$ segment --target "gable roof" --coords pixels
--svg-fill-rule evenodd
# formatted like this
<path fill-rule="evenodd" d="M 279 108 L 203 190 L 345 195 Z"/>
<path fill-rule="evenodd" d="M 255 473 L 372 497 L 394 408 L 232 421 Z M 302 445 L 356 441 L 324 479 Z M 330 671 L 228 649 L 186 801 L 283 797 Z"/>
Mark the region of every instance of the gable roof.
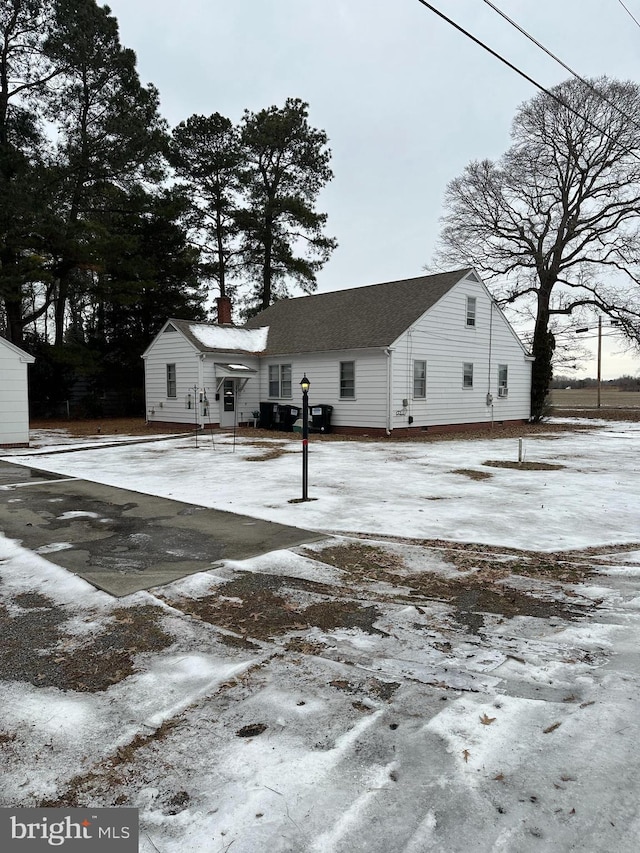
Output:
<path fill-rule="evenodd" d="M 389 346 L 421 316 L 468 274 L 472 272 L 471 267 L 460 270 L 321 294 L 281 300 L 250 319 L 245 326 L 246 330 L 269 326 L 268 342 L 264 354 L 280 354 L 382 347 Z"/>
<path fill-rule="evenodd" d="M 35 357 L 20 348 L 0 335 L 0 345 L 3 346 L 13 354 L 19 357 L 19 360 L 23 363 L 31 364 L 35 362 Z"/>

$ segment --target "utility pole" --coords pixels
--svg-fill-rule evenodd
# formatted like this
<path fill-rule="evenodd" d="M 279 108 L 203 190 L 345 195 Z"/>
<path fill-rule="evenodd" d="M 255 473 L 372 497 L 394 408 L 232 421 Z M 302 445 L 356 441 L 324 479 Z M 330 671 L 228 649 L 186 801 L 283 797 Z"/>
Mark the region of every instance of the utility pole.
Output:
<path fill-rule="evenodd" d="M 602 342 L 602 316 L 600 314 L 598 320 L 598 336 L 597 359 L 597 408 L 601 409 L 601 364 Z"/>

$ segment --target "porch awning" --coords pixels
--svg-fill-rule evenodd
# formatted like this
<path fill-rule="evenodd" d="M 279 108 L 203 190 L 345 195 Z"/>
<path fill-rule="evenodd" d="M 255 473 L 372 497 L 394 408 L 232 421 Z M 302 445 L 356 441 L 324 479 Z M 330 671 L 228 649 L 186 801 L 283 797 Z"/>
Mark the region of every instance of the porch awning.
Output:
<path fill-rule="evenodd" d="M 235 386 L 238 392 L 243 390 L 249 378 L 253 375 L 257 374 L 257 369 L 248 366 L 240 363 L 215 363 L 216 393 L 219 393 L 223 384 L 226 379 L 232 379 L 236 380 Z"/>
<path fill-rule="evenodd" d="M 238 363 L 215 363 L 215 372 L 217 378 L 242 378 L 247 379 L 252 375 L 257 373 L 257 370 L 246 365 Z"/>

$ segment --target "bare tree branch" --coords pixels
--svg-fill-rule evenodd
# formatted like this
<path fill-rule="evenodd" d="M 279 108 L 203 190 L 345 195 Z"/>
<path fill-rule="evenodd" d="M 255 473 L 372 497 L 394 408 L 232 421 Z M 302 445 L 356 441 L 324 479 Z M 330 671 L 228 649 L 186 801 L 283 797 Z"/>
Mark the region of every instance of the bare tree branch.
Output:
<path fill-rule="evenodd" d="M 521 106 L 512 122 L 512 145 L 498 161 L 474 161 L 447 186 L 442 230 L 433 265 L 440 268 L 466 264 L 475 267 L 486 278 L 500 304 L 516 308 L 519 301 L 534 302 L 532 417 L 539 420 L 550 381 L 555 331 L 550 324 L 552 316 L 568 318 L 575 312 L 598 311 L 615 318 L 626 336 L 634 345 L 640 345 L 640 141 L 634 128 L 640 120 L 640 88 L 637 84 L 603 78 L 587 83 L 572 79 L 553 89 L 554 99 L 543 93 Z"/>

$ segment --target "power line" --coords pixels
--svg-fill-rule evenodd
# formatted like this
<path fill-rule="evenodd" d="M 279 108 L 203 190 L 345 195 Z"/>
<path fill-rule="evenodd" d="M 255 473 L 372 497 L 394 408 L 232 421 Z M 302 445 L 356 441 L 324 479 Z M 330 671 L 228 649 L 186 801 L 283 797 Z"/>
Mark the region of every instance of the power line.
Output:
<path fill-rule="evenodd" d="M 568 103 L 538 82 L 475 36 L 425 0 L 418 0 L 418 2 L 441 18 L 508 67 L 573 114 L 594 129 L 601 135 L 618 145 L 622 150 L 640 162 L 640 157 L 633 151 L 625 146 L 616 138 L 602 129 L 588 118 L 580 113 Z"/>
<path fill-rule="evenodd" d="M 564 62 L 516 22 L 489 0 L 482 1 L 491 8 L 505 20 L 515 28 L 528 39 L 577 79 L 590 90 L 612 107 L 626 120 L 632 123 L 636 128 L 640 129 L 640 125 L 631 117 L 610 100 L 590 82 L 584 78 Z"/>
<path fill-rule="evenodd" d="M 640 27 L 640 23 L 638 20 L 631 12 L 622 0 L 617 0 L 636 24 L 639 28 Z"/>

